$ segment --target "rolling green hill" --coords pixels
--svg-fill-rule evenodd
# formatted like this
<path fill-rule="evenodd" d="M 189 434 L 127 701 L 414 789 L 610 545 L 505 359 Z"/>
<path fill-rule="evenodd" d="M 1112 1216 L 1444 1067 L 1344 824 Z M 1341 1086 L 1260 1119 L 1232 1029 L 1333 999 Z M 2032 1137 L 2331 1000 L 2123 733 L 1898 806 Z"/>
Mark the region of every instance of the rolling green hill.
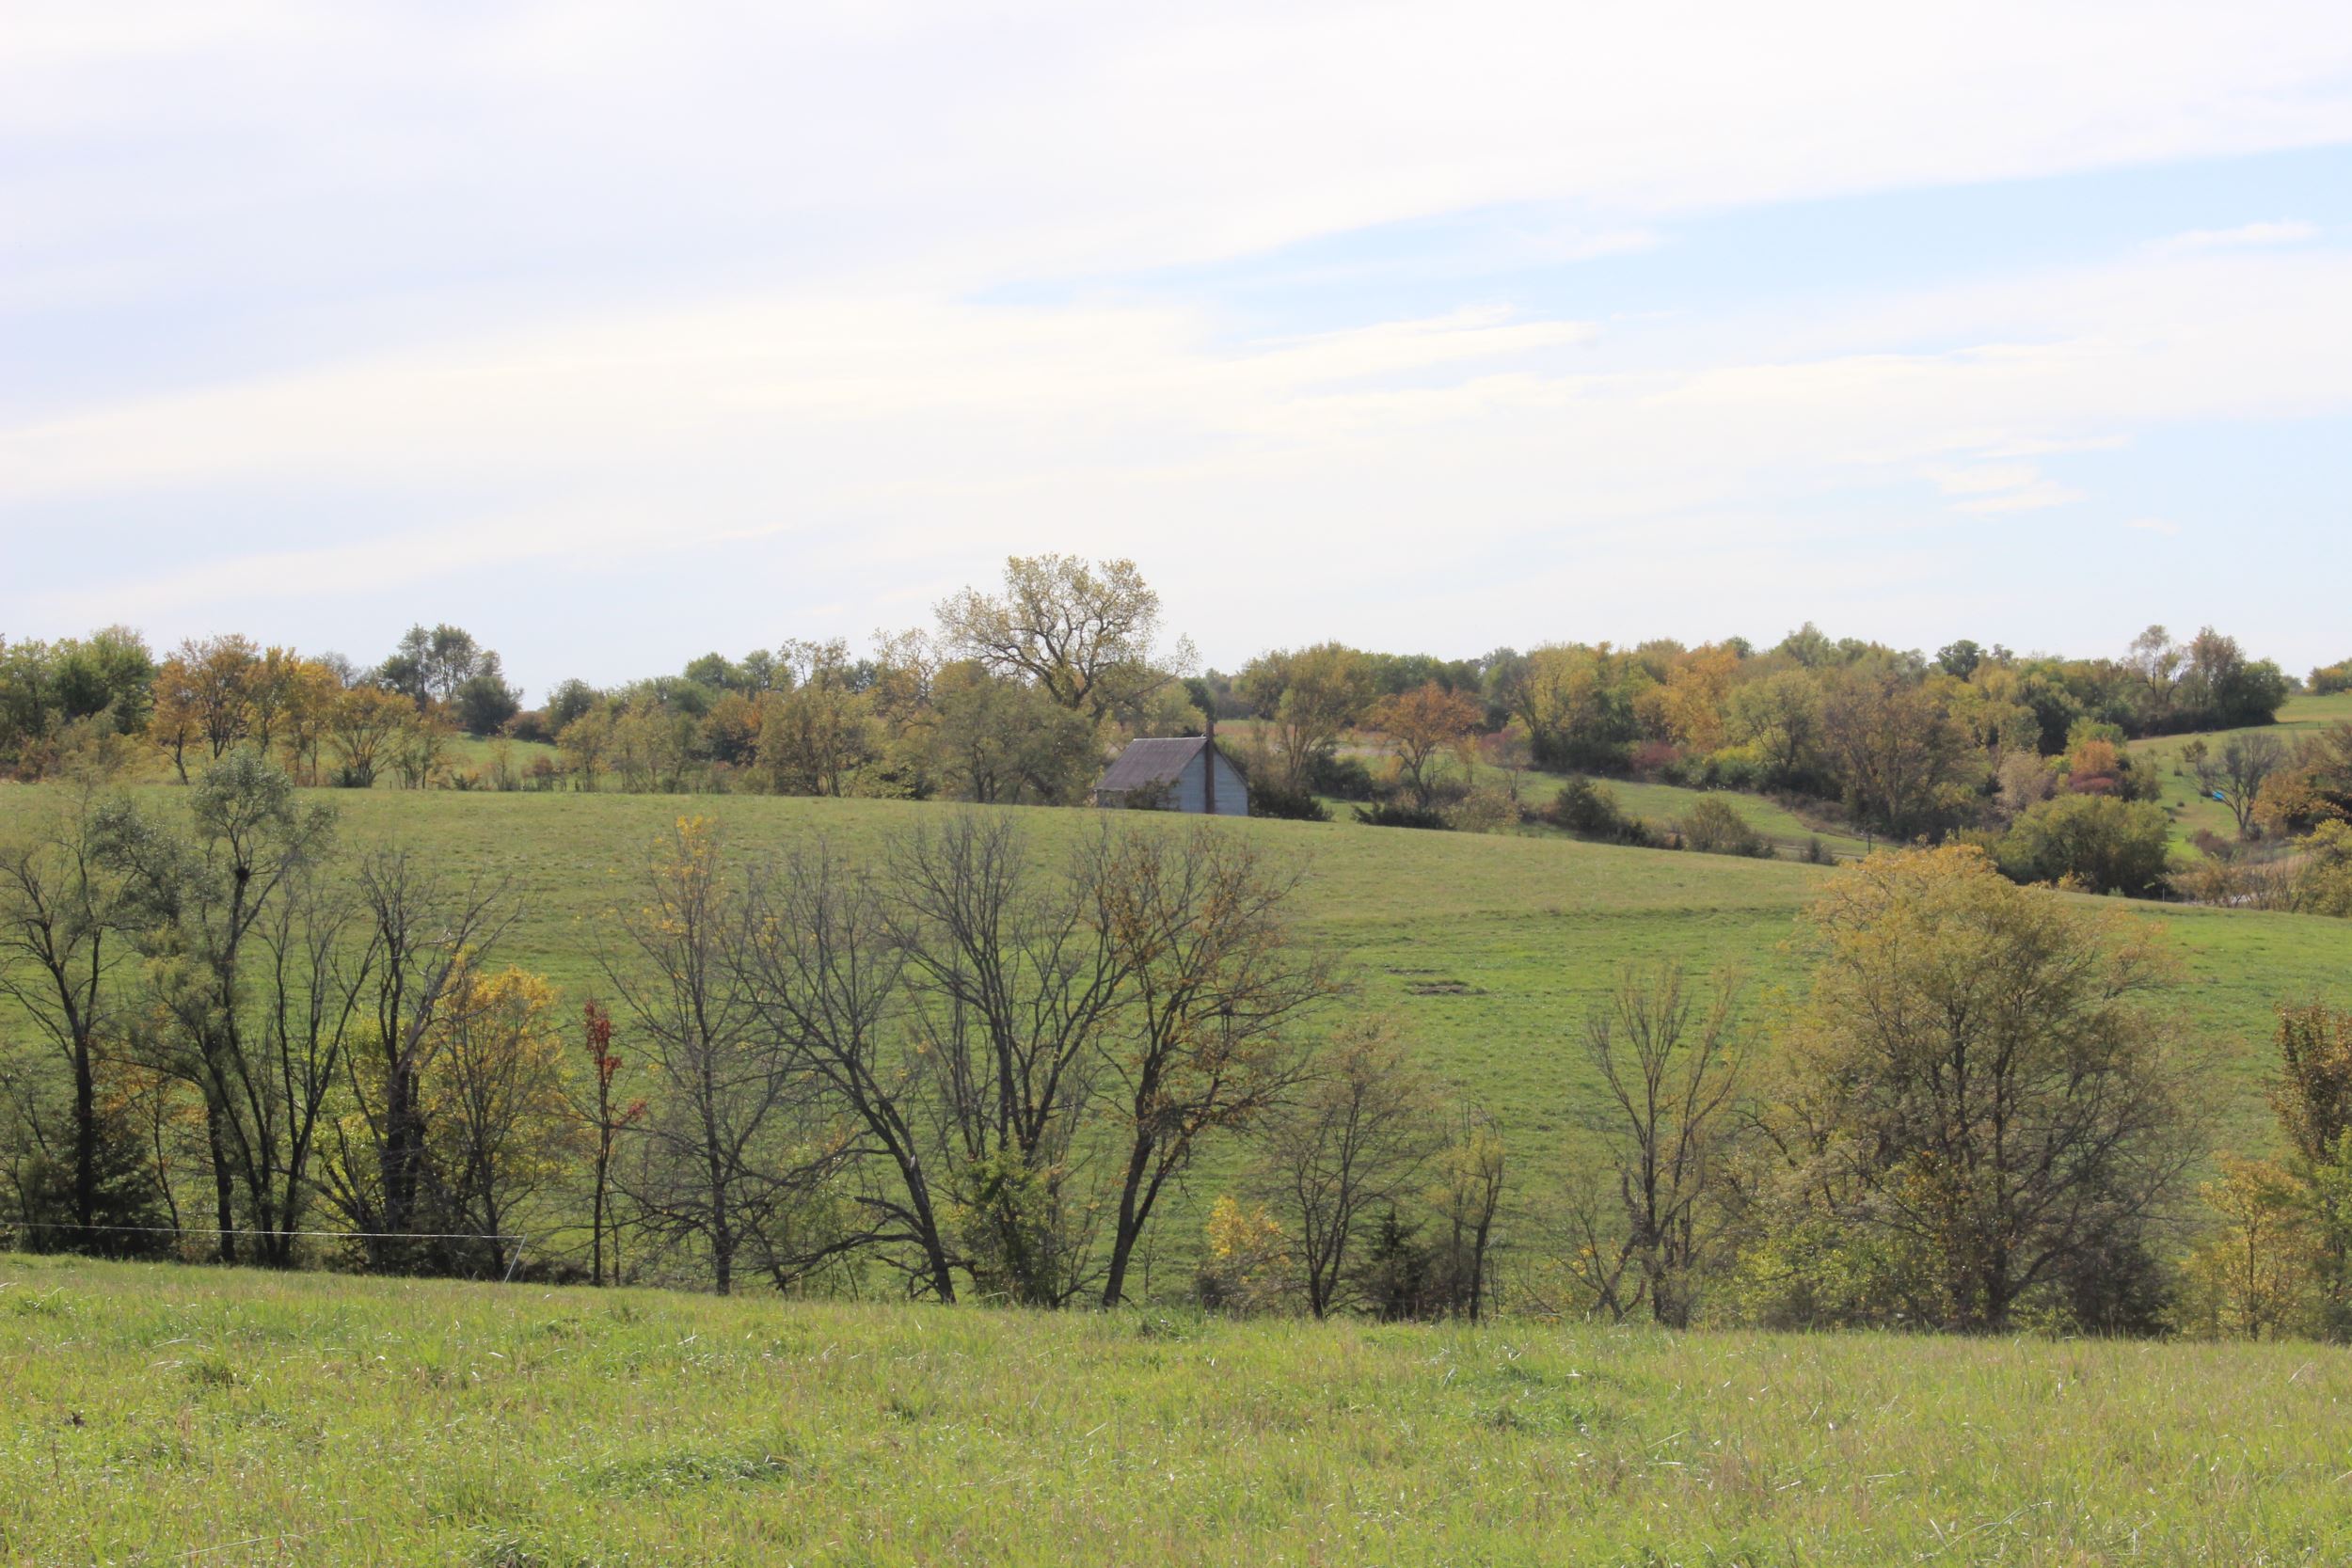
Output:
<path fill-rule="evenodd" d="M 2343 1433 L 2352 1358 L 2333 1347 L 1699 1333 L 1507 1324 L 1485 1330 L 1122 1314 L 1048 1314 L 270 1274 L 0 1256 L 0 1560 L 27 1563 L 196 1564 L 1044 1563 L 1493 1564 L 2326 1563 L 2352 1557 Z"/>
<path fill-rule="evenodd" d="M 1778 856 L 1799 859 L 1810 840 L 1819 839 L 1825 848 L 1842 859 L 1867 854 L 1871 844 L 1852 829 L 1811 820 L 1780 801 L 1761 795 L 1736 790 L 1705 790 L 1659 783 L 1599 778 L 1625 812 L 1662 833 L 1674 830 L 1699 801 L 1709 799 L 1728 804 L 1752 829 L 1772 842 Z M 1567 776 L 1531 770 L 1522 773 L 1520 788 L 1525 800 L 1539 805 L 1549 800 L 1567 780 Z M 1492 777 L 1491 768 L 1481 777 Z"/>
<path fill-rule="evenodd" d="M 1572 1130 L 1598 1102 L 1577 1042 L 1581 1018 L 1627 963 L 1678 958 L 1699 975 L 1744 973 L 1756 1026 L 1768 1029 L 1797 973 L 1783 947 L 1802 906 L 1828 871 L 1803 864 L 1597 846 L 1554 837 L 1490 836 L 1244 819 L 1226 826 L 1309 866 L 1300 916 L 1344 956 L 1359 985 L 1358 1005 L 1393 1010 L 1433 1068 L 1500 1117 L 1524 1184 L 1555 1181 L 1568 1166 Z M 519 916 L 499 949 L 503 958 L 546 974 L 575 1000 L 596 989 L 605 912 L 633 895 L 631 877 L 656 837 L 683 815 L 709 815 L 749 856 L 818 834 L 847 853 L 873 852 L 890 833 L 953 807 L 899 802 L 767 798 L 373 791 L 322 794 L 339 806 L 346 852 L 399 844 L 451 877 L 503 879 Z M 2225 1147 L 2264 1148 L 2270 1135 L 2260 1086 L 2275 1004 L 2344 987 L 2352 965 L 2352 926 L 2318 918 L 2173 906 L 2140 906 L 2170 929 L 2184 964 L 2178 1013 L 2198 1058 L 2212 1068 L 2218 1134 Z M 1087 812 L 1016 807 L 1042 853 L 1095 822 Z M 45 787 L 0 789 L 0 839 L 41 810 Z M 1194 1219 L 1182 1208 L 1163 1221 L 1163 1243 L 1184 1257 Z M 176 809 L 178 790 L 142 791 L 151 805 Z M 1174 832 L 1181 818 L 1141 816 L 1146 826 Z"/>

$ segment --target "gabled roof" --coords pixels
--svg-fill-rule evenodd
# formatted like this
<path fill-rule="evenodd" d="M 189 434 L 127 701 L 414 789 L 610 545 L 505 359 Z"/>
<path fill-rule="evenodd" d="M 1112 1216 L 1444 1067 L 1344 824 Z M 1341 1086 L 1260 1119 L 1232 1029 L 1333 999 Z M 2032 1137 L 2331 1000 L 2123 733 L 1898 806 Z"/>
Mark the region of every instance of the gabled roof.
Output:
<path fill-rule="evenodd" d="M 1203 736 L 1138 739 L 1131 742 L 1098 781 L 1096 789 L 1121 792 L 1172 784 L 1209 741 Z"/>

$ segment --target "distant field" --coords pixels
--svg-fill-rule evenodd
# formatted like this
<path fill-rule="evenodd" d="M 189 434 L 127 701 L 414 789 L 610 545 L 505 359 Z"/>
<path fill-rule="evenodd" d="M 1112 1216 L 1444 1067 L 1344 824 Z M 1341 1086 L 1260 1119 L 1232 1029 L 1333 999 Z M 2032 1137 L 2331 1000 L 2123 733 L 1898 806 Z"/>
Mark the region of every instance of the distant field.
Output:
<path fill-rule="evenodd" d="M 451 744 L 451 759 L 459 771 L 486 770 L 494 758 L 500 741 L 461 735 Z M 509 739 L 503 742 L 513 767 L 519 772 L 528 768 L 535 758 L 556 759 L 560 753 L 554 746 L 540 742 Z M 397 780 L 379 779 L 377 787 L 397 787 Z"/>
<path fill-rule="evenodd" d="M 0 1258 L 0 1561 L 50 1564 L 1111 1563 L 1614 1565 L 2336 1563 L 2352 1558 L 2344 1437 L 2352 1356 L 2334 1347 L 1698 1334 L 1513 1324 L 1483 1330 L 787 1302 Z"/>
<path fill-rule="evenodd" d="M 1772 842 L 1778 853 L 1790 859 L 1802 854 L 1810 839 L 1818 838 L 1826 848 L 1843 859 L 1867 854 L 1870 843 L 1850 829 L 1813 822 L 1768 797 L 1732 790 L 1709 791 L 1661 784 L 1598 778 L 1596 782 L 1613 792 L 1622 809 L 1662 832 L 1675 829 L 1698 801 L 1710 799 L 1726 803 L 1754 830 Z M 1533 803 L 1546 803 L 1567 781 L 1568 776 L 1532 770 L 1523 773 L 1523 797 Z"/>
<path fill-rule="evenodd" d="M 2147 738 L 2130 743 L 2129 750 L 2135 759 L 2153 759 L 2164 785 L 2160 802 L 2174 823 L 2175 845 L 2186 849 L 2196 833 L 2204 830 L 2226 839 L 2235 836 L 2235 820 L 2227 806 L 2205 796 L 2180 764 L 2181 753 L 2196 734 Z M 2252 729 L 2204 733 L 2201 737 L 2217 750 L 2230 736 L 2268 733 L 2292 745 L 2296 738 L 2336 722 L 2352 721 L 2352 693 L 2339 693 L 2322 697 L 2296 696 L 2280 711 L 2279 724 Z"/>
<path fill-rule="evenodd" d="M 1302 919 L 1344 956 L 1359 988 L 1357 1005 L 1391 1009 L 1405 1022 L 1430 1066 L 1501 1118 L 1525 1191 L 1555 1182 L 1571 1162 L 1570 1135 L 1599 1103 L 1577 1040 L 1582 1016 L 1627 963 L 1678 958 L 1700 975 L 1744 971 L 1756 1026 L 1768 1030 L 1798 973 L 1784 947 L 1800 909 L 1827 872 L 1804 864 L 1589 845 L 1557 837 L 1491 836 L 1247 819 L 1226 826 L 1309 866 Z M 320 794 L 339 805 L 349 849 L 402 843 L 450 876 L 505 879 L 520 913 L 501 956 L 548 974 L 576 1000 L 596 989 L 605 912 L 634 895 L 631 879 L 655 837 L 685 815 L 710 815 L 746 854 L 821 834 L 847 854 L 873 853 L 887 834 L 953 808 L 905 802 L 755 798 L 381 791 Z M 2176 1009 L 2200 1059 L 2212 1065 L 2221 1135 L 2237 1148 L 2263 1147 L 2271 1135 L 2260 1088 L 2274 1004 L 2321 991 L 2352 1001 L 2352 927 L 2313 917 L 2142 905 L 2174 932 L 2186 974 Z M 1205 1179 L 1163 1223 L 1163 1271 L 1184 1268 L 1212 1187 Z M 1089 812 L 1021 809 L 1043 851 L 1097 820 Z M 0 788 L 0 840 L 40 804 L 41 788 Z M 177 809 L 176 788 L 142 792 L 157 807 Z M 1147 826 L 1173 831 L 1180 819 L 1144 816 Z M 1155 1289 L 1182 1280 L 1161 1272 Z"/>

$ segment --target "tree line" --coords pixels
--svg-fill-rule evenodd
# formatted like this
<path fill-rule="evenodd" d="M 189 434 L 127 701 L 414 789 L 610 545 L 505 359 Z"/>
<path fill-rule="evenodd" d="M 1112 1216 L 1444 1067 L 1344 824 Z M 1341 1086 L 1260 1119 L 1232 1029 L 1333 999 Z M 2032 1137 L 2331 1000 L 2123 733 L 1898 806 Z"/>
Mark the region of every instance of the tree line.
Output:
<path fill-rule="evenodd" d="M 1671 824 L 1642 823 L 1616 806 L 1609 777 L 1773 794 L 1874 840 L 1977 842 L 2013 878 L 2120 894 L 2352 913 L 2352 724 L 2289 743 L 2259 734 L 2190 744 L 2180 766 L 2234 815 L 2237 832 L 2186 867 L 2174 863 L 2155 766 L 2126 745 L 2137 736 L 2268 725 L 2297 683 L 2210 627 L 2183 642 L 2153 626 L 2114 659 L 2026 656 L 1962 639 L 1930 656 L 1802 628 L 1776 643 L 1555 643 L 1453 661 L 1328 644 L 1266 651 L 1232 675 L 1201 671 L 1187 642 L 1165 636 L 1159 598 L 1131 562 L 1013 557 L 998 592 L 969 589 L 939 604 L 933 627 L 879 637 L 865 656 L 839 641 L 799 641 L 604 689 L 568 679 L 527 710 L 493 652 L 460 627 L 418 626 L 373 667 L 226 636 L 188 641 L 158 662 L 122 627 L 80 641 L 0 647 L 0 765 L 37 777 L 78 751 L 135 745 L 182 782 L 234 747 L 254 745 L 304 784 L 797 794 L 1041 804 L 1084 803 L 1106 758 L 1131 736 L 1197 733 L 1219 720 L 1257 815 L 1325 817 L 1338 800 L 1375 825 L 1498 832 L 1543 826 L 1617 842 L 1747 854 L 1776 852 L 1733 808 L 1705 801 Z M 1572 775 L 1549 800 L 1529 793 L 1529 768 Z M 2309 688 L 2333 690 L 2342 665 L 2312 671 Z"/>
<path fill-rule="evenodd" d="M 516 910 L 510 889 L 339 847 L 334 808 L 244 745 L 157 803 L 84 776 L 0 863 L 0 985 L 13 1020 L 0 1077 L 0 1157 L 14 1244 L 146 1255 L 199 1247 L 223 1261 L 584 1278 L 1066 1307 L 1185 1299 L 1227 1310 L 1481 1319 L 1503 1311 L 1806 1326 L 2352 1334 L 2352 1017 L 2311 1003 L 2281 1014 L 2279 1162 L 2221 1158 L 2199 1219 L 2184 1218 L 2210 1151 L 2205 1093 L 2169 997 L 2178 968 L 2153 927 L 2012 882 L 1975 846 L 1884 851 L 1832 876 L 1798 929 L 1805 982 L 1765 1023 L 1733 975 L 1705 985 L 1670 965 L 1629 968 L 1586 1015 L 1534 1044 L 1603 1091 L 1570 1116 L 1559 1176 L 1531 1183 L 1499 1120 L 1423 1069 L 1397 1021 L 1363 1005 L 1336 957 L 1296 924 L 1302 867 L 1222 827 L 1106 815 L 1050 847 L 1009 814 L 942 813 L 853 859 L 816 835 L 755 853 L 691 816 L 660 837 L 595 931 L 595 996 L 572 998 L 499 956 Z M 1170 1237 L 1166 1217 L 1180 1188 L 1208 1199 L 1200 1233 Z"/>

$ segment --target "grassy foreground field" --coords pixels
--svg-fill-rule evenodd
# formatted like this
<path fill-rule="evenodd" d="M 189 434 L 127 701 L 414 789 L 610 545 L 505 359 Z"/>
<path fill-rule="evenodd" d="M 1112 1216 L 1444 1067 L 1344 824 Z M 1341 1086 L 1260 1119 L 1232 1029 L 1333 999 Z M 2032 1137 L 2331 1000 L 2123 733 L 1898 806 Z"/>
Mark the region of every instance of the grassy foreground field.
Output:
<path fill-rule="evenodd" d="M 1257 1564 L 2338 1563 L 2352 1556 L 2352 1355 L 2326 1348 L 1696 1334 L 1513 1325 L 1486 1331 L 836 1305 L 296 1275 L 0 1256 L 0 1561 L 32 1563 L 1244 1563 Z"/>

